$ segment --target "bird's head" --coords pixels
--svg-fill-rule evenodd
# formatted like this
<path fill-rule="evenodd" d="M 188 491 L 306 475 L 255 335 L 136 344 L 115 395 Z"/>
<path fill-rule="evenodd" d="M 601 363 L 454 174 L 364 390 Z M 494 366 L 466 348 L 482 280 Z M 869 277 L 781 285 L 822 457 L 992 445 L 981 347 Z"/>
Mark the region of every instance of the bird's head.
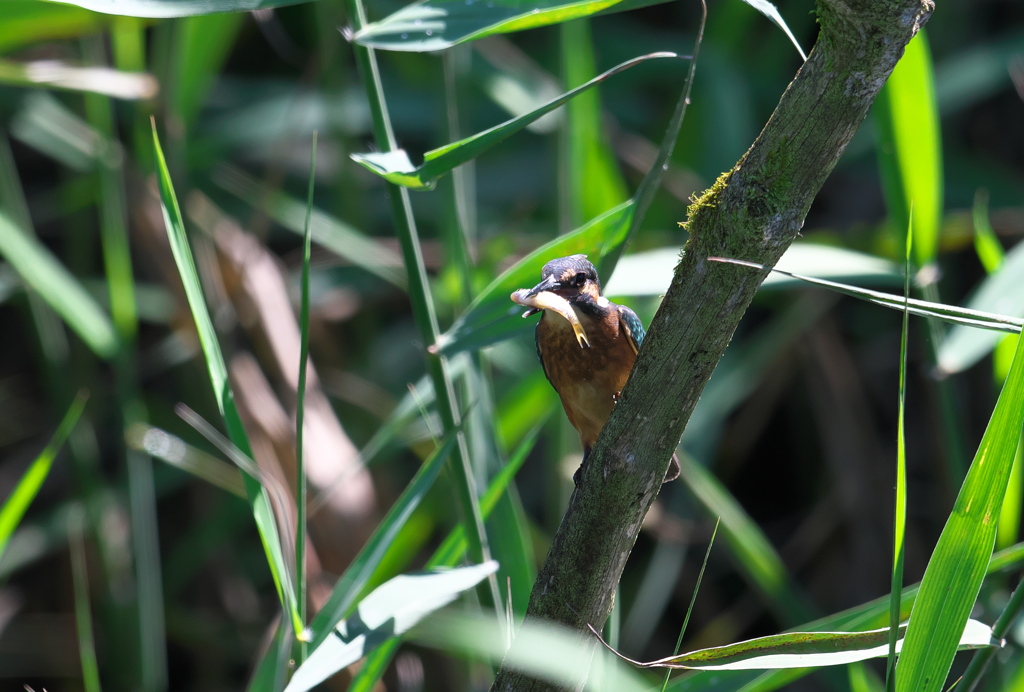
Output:
<path fill-rule="evenodd" d="M 534 296 L 544 291 L 549 291 L 557 294 L 572 302 L 580 300 L 596 303 L 601 303 L 601 291 L 600 282 L 594 265 L 582 253 L 552 260 L 545 264 L 542 270 L 542 281 L 531 289 L 527 295 Z"/>

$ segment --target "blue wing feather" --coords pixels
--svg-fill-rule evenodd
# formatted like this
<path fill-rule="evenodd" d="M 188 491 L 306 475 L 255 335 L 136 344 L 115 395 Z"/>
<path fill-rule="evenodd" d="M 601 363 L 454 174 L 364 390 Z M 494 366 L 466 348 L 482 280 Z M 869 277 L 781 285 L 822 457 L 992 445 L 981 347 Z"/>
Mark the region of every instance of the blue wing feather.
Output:
<path fill-rule="evenodd" d="M 645 330 L 641 321 L 634 311 L 625 306 L 618 305 L 620 321 L 620 326 L 629 341 L 635 350 L 639 350 L 645 337 Z"/>

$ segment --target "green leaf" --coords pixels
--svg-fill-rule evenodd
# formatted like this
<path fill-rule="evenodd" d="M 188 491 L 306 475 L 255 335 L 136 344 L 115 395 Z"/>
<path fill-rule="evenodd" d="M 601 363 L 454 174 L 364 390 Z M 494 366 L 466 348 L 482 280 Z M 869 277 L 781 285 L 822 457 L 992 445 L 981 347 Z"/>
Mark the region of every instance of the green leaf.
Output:
<path fill-rule="evenodd" d="M 209 312 L 206 306 L 198 274 L 188 241 L 183 219 L 157 133 L 155 120 L 152 124 L 153 141 L 163 216 L 172 252 L 196 326 L 213 391 L 231 442 L 246 457 L 252 458 L 252 451 L 240 417 L 228 379 L 226 366 Z M 280 601 L 296 632 L 301 632 L 303 625 L 299 617 L 294 590 L 285 559 L 277 526 L 267 491 L 258 479 L 248 472 L 243 474 L 246 491 Z"/>
<path fill-rule="evenodd" d="M 189 17 L 178 22 L 174 34 L 175 45 L 171 52 L 174 63 L 171 69 L 175 79 L 170 80 L 167 98 L 171 111 L 187 125 L 191 125 L 198 114 L 233 45 L 245 17 L 238 14 L 216 14 L 207 16 Z"/>
<path fill-rule="evenodd" d="M 633 200 L 611 210 L 571 233 L 562 236 L 542 246 L 522 259 L 496 279 L 479 295 L 448 331 L 441 335 L 437 342 L 437 351 L 448 356 L 464 351 L 482 348 L 533 328 L 533 323 L 521 320 L 522 308 L 510 301 L 510 294 L 519 288 L 535 285 L 539 279 L 542 266 L 552 258 L 575 254 L 586 254 L 599 265 L 600 259 L 622 245 L 627 238 L 635 208 Z"/>
<path fill-rule="evenodd" d="M 38 42 L 60 39 L 101 32 L 109 22 L 110 18 L 90 12 L 81 8 L 40 2 L 36 0 L 3 0 L 0 4 L 0 53 L 9 52 L 16 48 Z"/>
<path fill-rule="evenodd" d="M 498 560 L 500 566 L 496 577 L 504 606 L 511 607 L 513 612 L 520 615 L 526 611 L 531 590 L 536 579 L 536 556 L 531 537 L 531 531 L 518 490 L 514 484 L 509 484 L 499 498 L 485 524 L 490 543 L 492 559 Z M 484 478 L 488 477 L 493 469 L 502 469 L 507 465 L 498 438 L 497 415 L 490 361 L 479 355 L 468 358 L 470 364 L 462 384 L 464 401 L 472 402 L 462 419 L 470 455 L 478 472 Z"/>
<path fill-rule="evenodd" d="M 457 438 L 450 434 L 423 464 L 380 524 L 335 585 L 329 598 L 310 624 L 310 639 L 316 647 L 326 640 L 335 624 L 345 616 L 358 598 L 363 588 L 369 581 L 380 564 L 391 543 L 432 486 L 451 451 Z"/>
<path fill-rule="evenodd" d="M 494 478 L 480 500 L 481 513 L 486 520 L 496 507 L 535 444 L 539 430 L 539 426 L 525 436 L 522 442 L 510 456 L 507 463 Z M 387 642 L 369 655 L 352 682 L 349 692 L 371 692 L 384 674 L 389 663 L 397 652 L 402 642 L 401 638 L 397 637 Z M 463 558 L 468 546 L 464 524 L 459 524 L 450 533 L 426 564 L 426 568 L 452 567 L 458 564 Z"/>
<path fill-rule="evenodd" d="M 110 318 L 78 281 L 40 241 L 23 230 L 8 216 L 0 210 L 0 256 L 4 257 L 20 276 L 26 286 L 35 291 L 67 324 L 98 357 L 112 359 L 121 347 Z"/>
<path fill-rule="evenodd" d="M 297 670 L 286 688 L 285 692 L 303 692 L 315 686 L 334 673 L 358 661 L 388 637 L 404 633 L 432 612 L 451 602 L 461 593 L 471 588 L 496 571 L 498 566 L 496 562 L 491 561 L 480 565 L 397 576 L 376 589 L 360 602 L 352 617 L 336 624 L 330 637 L 311 653 L 306 662 Z"/>
<path fill-rule="evenodd" d="M 894 227 L 901 232 L 911 224 L 911 209 L 913 209 L 913 244 L 915 260 L 920 267 L 933 262 L 937 254 L 943 207 L 943 179 L 940 128 L 931 57 L 924 29 L 911 40 L 876 101 L 874 112 L 878 126 L 879 158 L 886 201 Z"/>
<path fill-rule="evenodd" d="M 506 464 L 495 476 L 480 499 L 481 511 L 485 518 L 493 512 L 505 490 L 510 485 L 535 444 L 539 428 L 536 428 L 528 434 L 509 458 Z M 426 566 L 452 566 L 462 559 L 468 547 L 464 526 L 459 525 L 452 530 L 428 562 Z"/>
<path fill-rule="evenodd" d="M 231 12 L 246 12 L 298 4 L 309 0 L 45 0 L 51 2 L 73 5 L 96 12 L 126 16 L 152 18 L 169 18 Z"/>
<path fill-rule="evenodd" d="M 437 51 L 465 42 L 496 34 L 515 32 L 599 14 L 624 11 L 661 3 L 667 0 L 587 0 L 572 2 L 561 0 L 426 0 L 413 3 L 397 11 L 380 21 L 366 24 L 353 38 L 356 42 L 369 47 L 399 51 Z"/>
<path fill-rule="evenodd" d="M 568 207 L 572 227 L 577 227 L 629 198 L 630 194 L 620 171 L 604 125 L 599 90 L 591 90 L 576 97 L 566 106 L 559 165 L 566 189 L 567 200 L 562 203 Z M 580 19 L 560 25 L 562 67 L 566 85 L 572 87 L 585 83 L 596 75 L 596 55 L 588 19 Z"/>
<path fill-rule="evenodd" d="M 717 692 L 766 692 L 779 689 L 808 674 L 814 669 L 780 669 L 763 672 L 751 671 L 692 671 L 676 678 L 669 687 L 676 692 L 691 692 L 713 688 Z M 886 595 L 869 602 L 800 626 L 793 630 L 814 631 L 861 631 L 883 625 L 889 618 L 890 596 Z M 991 575 L 1020 567 L 1024 559 L 1024 544 L 1018 544 L 1012 548 L 997 553 L 989 563 L 987 573 Z M 901 597 L 901 618 L 907 618 L 918 593 L 919 584 L 904 588 Z"/>
<path fill-rule="evenodd" d="M 93 630 L 93 620 L 89 600 L 88 572 L 85 547 L 82 532 L 84 511 L 80 506 L 69 515 L 69 540 L 71 557 L 76 628 L 78 639 L 79 657 L 82 674 L 82 686 L 86 692 L 100 692 L 101 688 Z"/>
<path fill-rule="evenodd" d="M 305 429 L 304 422 L 309 353 L 310 279 L 311 245 L 310 219 L 313 205 L 316 171 L 316 159 L 318 132 L 314 130 L 312 139 L 310 169 L 307 192 L 306 213 L 303 232 L 303 254 L 301 274 L 301 290 L 299 323 L 300 331 L 300 352 L 296 398 L 295 428 L 296 432 L 296 525 L 295 552 L 296 595 L 300 619 L 305 624 L 307 616 L 306 581 L 307 504 L 308 482 L 304 456 Z M 299 663 L 303 662 L 306 651 L 304 640 L 298 647 Z"/>
<path fill-rule="evenodd" d="M 988 194 L 982 190 L 978 190 L 975 195 L 974 204 L 972 210 L 972 218 L 974 229 L 974 242 L 976 253 L 986 272 L 990 274 L 998 270 L 1002 265 L 1005 258 L 1005 252 L 990 222 L 988 210 Z"/>
<path fill-rule="evenodd" d="M 88 396 L 80 393 L 71 405 L 50 441 L 28 468 L 0 509 L 0 555 L 1 557 L 13 533 L 47 477 L 56 456 L 84 410 Z"/>
<path fill-rule="evenodd" d="M 721 518 L 717 518 L 713 531 L 698 575 L 684 619 L 673 650 L 673 656 L 678 656 L 697 598 L 698 592 L 704 576 L 721 522 Z M 666 692 L 671 676 L 671 670 L 666 670 L 661 687 L 661 692 Z M 678 577 L 678 570 L 673 570 L 673 577 Z M 665 588 L 670 588 L 666 583 Z"/>
<path fill-rule="evenodd" d="M 905 416 L 907 351 L 909 323 L 909 313 L 906 309 L 910 294 L 911 254 L 913 237 L 912 227 L 908 226 L 906 232 L 904 260 L 904 309 L 902 317 L 898 393 L 897 446 L 893 532 L 893 557 L 890 587 L 890 606 L 889 637 L 886 667 L 886 691 L 891 692 L 895 690 L 894 670 L 897 662 L 899 627 L 901 616 L 901 595 L 904 577 L 906 508 L 907 502 Z"/>
<path fill-rule="evenodd" d="M 1008 253 L 999 269 L 987 276 L 978 286 L 967 301 L 967 306 L 974 310 L 996 312 L 1018 318 L 1024 318 L 1024 292 L 1020 288 L 1024 283 L 1024 242 L 1021 242 Z M 999 334 L 960 327 L 953 327 L 939 345 L 937 359 L 940 370 L 950 374 L 966 370 L 992 351 L 1001 338 Z"/>
<path fill-rule="evenodd" d="M 887 655 L 890 628 L 885 628 L 861 632 L 792 632 L 758 638 L 725 646 L 709 648 L 637 665 L 646 668 L 675 668 L 717 670 L 751 670 L 820 667 L 846 664 Z M 980 622 L 968 620 L 956 644 L 961 650 L 1000 645 L 992 637 L 992 628 Z M 901 636 L 897 645 L 898 650 L 904 641 Z M 907 624 L 900 627 L 901 634 L 905 632 Z"/>
<path fill-rule="evenodd" d="M 249 681 L 247 688 L 248 692 L 277 692 L 283 689 L 287 672 L 291 669 L 289 665 L 291 645 L 293 640 L 287 627 L 282 623 L 276 628 L 273 639 L 266 648 Z"/>
<path fill-rule="evenodd" d="M 906 643 L 897 665 L 897 692 L 931 692 L 941 690 L 955 654 L 959 636 L 975 603 L 993 551 L 999 513 L 1024 420 L 1024 339 L 1020 339 L 1012 365 L 973 462 L 925 571 L 918 597 L 911 614 Z"/>
<path fill-rule="evenodd" d="M 662 58 L 680 58 L 676 53 L 658 52 L 628 60 L 537 108 L 532 111 L 474 135 L 427 152 L 422 165 L 414 167 L 406 151 L 399 149 L 390 151 L 350 155 L 354 160 L 392 183 L 419 190 L 433 189 L 437 179 L 458 166 L 471 160 L 546 114 L 565 104 L 572 98 L 612 76 L 648 60 Z"/>

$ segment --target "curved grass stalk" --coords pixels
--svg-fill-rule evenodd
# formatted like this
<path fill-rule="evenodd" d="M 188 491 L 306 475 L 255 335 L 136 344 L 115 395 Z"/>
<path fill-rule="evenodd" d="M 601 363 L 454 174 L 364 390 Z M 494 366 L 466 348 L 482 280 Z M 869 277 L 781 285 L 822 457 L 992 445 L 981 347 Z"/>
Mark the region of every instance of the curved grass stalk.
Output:
<path fill-rule="evenodd" d="M 472 562 L 483 563 L 490 560 L 490 552 L 479 504 L 475 480 L 471 468 L 465 436 L 460 429 L 461 417 L 456 404 L 453 381 L 449 371 L 447 358 L 440 353 L 427 353 L 427 368 L 434 385 L 439 413 L 446 433 L 454 432 L 456 440 L 452 467 L 460 506 L 470 543 Z M 409 279 L 409 292 L 416 324 L 427 348 L 436 344 L 440 332 L 423 259 L 421 247 L 407 189 L 387 183 L 394 224 L 398 234 Z M 365 81 L 377 146 L 383 151 L 393 151 L 396 147 L 374 50 L 354 43 L 353 51 Z M 365 23 L 365 14 L 361 0 L 348 0 L 350 15 L 358 31 Z M 500 593 L 495 575 L 491 574 L 488 579 L 492 601 L 496 606 L 501 603 Z"/>

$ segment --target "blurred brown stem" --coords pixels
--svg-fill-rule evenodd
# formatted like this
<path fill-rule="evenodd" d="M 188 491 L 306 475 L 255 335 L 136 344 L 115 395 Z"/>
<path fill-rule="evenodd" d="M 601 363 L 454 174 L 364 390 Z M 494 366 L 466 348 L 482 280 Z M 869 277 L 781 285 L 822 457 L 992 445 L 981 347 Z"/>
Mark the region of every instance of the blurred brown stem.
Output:
<path fill-rule="evenodd" d="M 932 0 L 819 0 L 816 11 L 821 31 L 813 51 L 788 88 L 766 126 L 743 158 L 691 206 L 687 223 L 690 237 L 670 288 L 652 324 L 629 381 L 614 412 L 592 452 L 533 589 L 527 617 L 556 621 L 585 633 L 588 623 L 600 628 L 611 611 L 615 589 L 646 512 L 660 488 L 668 462 L 695 405 L 765 275 L 761 272 L 705 260 L 712 256 L 734 257 L 772 266 L 798 235 L 811 203 L 852 138 L 909 41 L 929 17 L 934 7 Z M 561 689 L 503 666 L 491 691 Z M 581 670 L 573 689 L 582 689 L 588 671 Z"/>

